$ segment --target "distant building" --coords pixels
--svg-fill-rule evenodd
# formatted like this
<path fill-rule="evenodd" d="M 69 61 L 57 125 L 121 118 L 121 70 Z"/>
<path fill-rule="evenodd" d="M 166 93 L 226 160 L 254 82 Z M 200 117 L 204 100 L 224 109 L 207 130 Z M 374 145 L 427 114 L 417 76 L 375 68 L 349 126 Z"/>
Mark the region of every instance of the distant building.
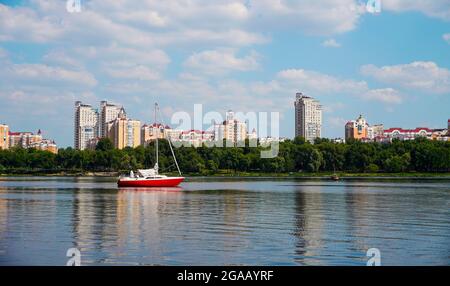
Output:
<path fill-rule="evenodd" d="M 98 137 L 98 128 L 99 118 L 98 111 L 91 106 L 87 104 L 83 104 L 79 101 L 76 101 L 75 104 L 74 127 L 74 145 L 75 149 L 82 150 L 86 149 L 88 142 L 92 139 Z"/>
<path fill-rule="evenodd" d="M 122 107 L 123 106 L 116 105 L 109 103 L 106 101 L 101 101 L 100 106 L 99 128 L 99 137 L 103 138 L 108 136 L 108 129 L 107 131 L 108 122 L 110 122 L 116 119 Z"/>
<path fill-rule="evenodd" d="M 9 132 L 9 144 L 10 148 L 19 146 L 23 148 L 28 148 L 31 144 L 42 141 L 43 140 L 41 132 L 41 130 L 38 130 L 37 134 L 33 134 L 32 132 Z"/>
<path fill-rule="evenodd" d="M 336 144 L 340 144 L 345 143 L 345 139 L 343 138 L 333 138 L 335 139 L 331 139 L 331 143 L 332 142 Z"/>
<path fill-rule="evenodd" d="M 154 124 L 148 125 L 146 124 L 141 127 L 141 145 L 145 145 L 152 141 L 156 140 L 156 138 L 160 139 L 164 139 L 167 132 L 166 129 L 170 129 L 170 127 L 169 126 L 165 126 L 162 124 L 156 123 L 152 123 Z"/>
<path fill-rule="evenodd" d="M 41 130 L 38 130 L 36 134 L 29 132 L 9 132 L 9 144 L 10 148 L 14 147 L 18 147 L 26 149 L 29 148 L 34 148 L 38 150 L 47 151 L 57 154 L 58 150 L 56 143 L 52 140 L 48 139 L 43 139 Z"/>
<path fill-rule="evenodd" d="M 285 142 L 286 140 L 286 138 L 280 137 L 276 137 L 266 136 L 268 137 L 263 137 L 259 138 L 259 143 L 264 146 L 265 145 L 267 145 L 273 142 Z"/>
<path fill-rule="evenodd" d="M 368 139 L 373 140 L 376 138 L 381 137 L 384 135 L 384 125 L 382 124 L 376 124 L 378 125 L 369 126 L 367 130 L 367 135 Z"/>
<path fill-rule="evenodd" d="M 169 126 L 165 126 L 167 127 L 164 129 L 164 138 L 168 140 L 175 141 L 180 140 L 181 134 L 184 131 L 177 129 L 167 128 Z"/>
<path fill-rule="evenodd" d="M 210 131 L 190 130 L 189 131 L 185 131 L 181 132 L 180 139 L 181 142 L 188 143 L 185 145 L 189 145 L 195 147 L 201 147 L 204 142 L 213 141 L 214 139 L 214 132 Z"/>
<path fill-rule="evenodd" d="M 4 150 L 9 149 L 9 126 L 4 124 L 0 124 L 0 149 Z"/>
<path fill-rule="evenodd" d="M 432 134 L 433 134 L 433 130 L 425 127 L 417 127 L 419 128 L 411 129 L 395 128 L 391 128 L 384 130 L 384 137 L 390 140 L 394 139 L 405 140 L 413 140 L 416 138 L 420 137 L 431 138 Z"/>
<path fill-rule="evenodd" d="M 226 139 L 226 140 L 235 144 L 239 142 L 243 142 L 247 137 L 247 124 L 234 118 L 234 112 L 230 110 L 226 114 L 226 120 L 221 123 L 214 124 L 212 133 L 214 134 L 214 140 L 219 141 Z"/>
<path fill-rule="evenodd" d="M 140 125 L 140 121 L 136 120 L 128 119 L 125 111 L 123 107 L 122 107 L 116 119 L 108 123 L 108 127 L 109 132 L 108 137 L 113 141 L 114 147 L 118 149 L 122 149 L 126 147 L 138 147 L 141 143 L 140 135 L 141 135 Z"/>
<path fill-rule="evenodd" d="M 43 140 L 31 143 L 28 147 L 29 148 L 34 148 L 38 150 L 51 152 L 52 153 L 56 154 L 58 153 L 58 149 L 57 146 L 53 140 L 43 139 Z"/>
<path fill-rule="evenodd" d="M 91 150 L 95 150 L 99 141 L 100 141 L 100 138 L 98 137 L 90 139 L 87 143 L 86 148 L 86 149 Z"/>
<path fill-rule="evenodd" d="M 254 130 L 253 128 L 252 132 L 247 134 L 247 138 L 250 140 L 257 140 L 258 138 L 258 136 L 255 128 Z"/>
<path fill-rule="evenodd" d="M 304 137 L 306 141 L 314 142 L 315 138 L 321 138 L 322 116 L 322 107 L 319 101 L 305 95 L 301 93 L 296 93 L 296 100 L 294 104 L 295 108 L 295 136 L 299 136 Z"/>
<path fill-rule="evenodd" d="M 346 140 L 353 139 L 359 140 L 363 139 L 368 138 L 368 129 L 369 125 L 365 119 L 362 115 L 360 115 L 357 120 L 353 120 L 348 122 L 345 126 L 345 138 Z"/>

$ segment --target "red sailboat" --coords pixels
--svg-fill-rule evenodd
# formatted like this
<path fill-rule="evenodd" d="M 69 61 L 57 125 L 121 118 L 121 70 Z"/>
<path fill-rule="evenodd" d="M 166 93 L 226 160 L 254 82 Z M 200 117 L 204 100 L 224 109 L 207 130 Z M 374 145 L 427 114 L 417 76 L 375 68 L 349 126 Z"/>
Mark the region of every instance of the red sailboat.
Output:
<path fill-rule="evenodd" d="M 168 177 L 168 176 L 159 174 L 159 168 L 158 164 L 159 160 L 158 147 L 158 133 L 155 140 L 156 162 L 154 168 L 148 169 L 141 169 L 137 170 L 136 174 L 131 170 L 129 175 L 119 177 L 118 184 L 119 187 L 154 187 L 158 188 L 163 187 L 174 187 L 179 185 L 185 178 L 181 176 L 181 172 L 178 165 L 172 146 L 170 138 L 168 140 L 171 151 L 178 171 L 180 175 L 179 177 Z M 159 110 L 157 102 L 155 104 L 155 123 L 156 121 L 156 115 Z"/>

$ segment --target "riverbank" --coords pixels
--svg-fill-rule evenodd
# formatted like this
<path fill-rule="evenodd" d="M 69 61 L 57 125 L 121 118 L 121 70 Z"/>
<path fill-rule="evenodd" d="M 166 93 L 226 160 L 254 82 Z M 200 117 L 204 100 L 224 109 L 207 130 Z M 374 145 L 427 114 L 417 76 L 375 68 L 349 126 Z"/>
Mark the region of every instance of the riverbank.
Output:
<path fill-rule="evenodd" d="M 184 173 L 184 177 L 190 177 L 194 178 L 199 177 L 224 178 L 293 178 L 316 179 L 329 179 L 335 173 L 329 172 L 319 172 L 311 173 L 307 172 L 285 173 L 248 172 L 224 171 L 226 170 L 215 173 Z M 434 173 L 414 172 L 392 173 L 362 173 L 336 172 L 340 179 L 374 178 L 375 179 L 380 178 L 393 179 L 397 178 L 402 179 L 450 179 L 450 173 Z M 30 172 L 14 173 L 2 173 L 0 176 L 6 177 L 11 176 L 34 176 L 69 177 L 118 177 L 121 172 L 82 172 L 78 171 L 70 172 L 53 172 L 31 171 Z M 176 173 L 166 173 L 164 174 L 174 176 L 179 175 Z"/>

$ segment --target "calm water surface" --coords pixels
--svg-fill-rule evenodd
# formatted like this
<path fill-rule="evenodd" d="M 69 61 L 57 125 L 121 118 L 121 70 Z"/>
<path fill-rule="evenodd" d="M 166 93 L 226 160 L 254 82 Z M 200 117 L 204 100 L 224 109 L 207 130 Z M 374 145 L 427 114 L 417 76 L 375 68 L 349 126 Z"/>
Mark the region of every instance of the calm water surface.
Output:
<path fill-rule="evenodd" d="M 117 189 L 114 178 L 86 178 L 0 177 L 0 265 L 65 265 L 68 259 L 65 255 L 68 248 L 77 247 L 81 252 L 81 265 L 366 265 L 366 250 L 377 247 L 381 252 L 381 264 L 386 265 L 450 265 L 450 180 L 423 181 L 356 180 L 336 182 L 315 180 L 272 179 L 196 179 L 183 183 L 180 189 L 141 190 L 133 189 Z"/>

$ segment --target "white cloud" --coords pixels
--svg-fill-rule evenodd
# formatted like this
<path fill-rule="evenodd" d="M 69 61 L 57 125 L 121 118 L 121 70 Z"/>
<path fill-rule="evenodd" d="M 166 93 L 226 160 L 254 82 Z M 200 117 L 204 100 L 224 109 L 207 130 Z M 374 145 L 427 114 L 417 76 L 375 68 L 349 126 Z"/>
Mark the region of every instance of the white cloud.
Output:
<path fill-rule="evenodd" d="M 277 78 L 283 81 L 290 86 L 295 86 L 299 90 L 314 94 L 315 93 L 325 94 L 342 93 L 349 93 L 354 94 L 362 92 L 368 89 L 366 81 L 357 81 L 345 79 L 342 79 L 332 76 L 314 71 L 310 71 L 301 69 L 289 69 L 281 71 L 277 74 Z"/>
<path fill-rule="evenodd" d="M 302 1 L 285 1 L 260 0 L 251 2 L 252 25 L 262 27 L 266 29 L 277 29 L 281 28 L 291 30 L 300 30 L 307 34 L 326 35 L 343 33 L 355 29 L 358 23 L 360 16 L 365 13 L 364 6 L 353 0 L 332 0 Z"/>
<path fill-rule="evenodd" d="M 52 21 L 52 17 L 42 17 L 32 9 L 20 7 L 14 8 L 1 4 L 0 5 L 0 42 L 5 41 L 29 41 L 41 43 L 56 39 L 61 36 L 64 32 L 62 25 L 59 25 Z"/>
<path fill-rule="evenodd" d="M 7 58 L 8 56 L 8 52 L 4 49 L 0 47 L 0 59 L 3 58 Z"/>
<path fill-rule="evenodd" d="M 361 71 L 363 75 L 370 76 L 383 83 L 389 84 L 413 90 L 418 90 L 429 93 L 436 93 L 438 94 L 450 92 L 450 72 L 448 69 L 439 67 L 435 62 L 426 62 L 418 61 L 407 64 L 388 66 L 384 66 L 380 68 L 373 65 L 368 65 L 362 66 Z"/>
<path fill-rule="evenodd" d="M 44 85 L 44 84 L 53 86 L 62 85 L 66 86 L 69 85 L 74 88 L 81 87 L 94 87 L 97 83 L 97 81 L 93 75 L 87 71 L 71 70 L 63 68 L 40 64 L 11 64 L 3 67 L 0 71 L 0 80 L 5 86 L 16 85 Z"/>
<path fill-rule="evenodd" d="M 337 48 L 341 47 L 341 44 L 339 43 L 334 39 L 327 39 L 329 40 L 325 40 L 322 44 L 322 46 L 326 47 Z"/>
<path fill-rule="evenodd" d="M 437 18 L 442 19 L 448 21 L 450 20 L 450 5 L 448 0 L 436 0 L 428 1 L 406 0 L 382 0 L 382 9 L 385 10 L 398 12 L 413 11 L 417 11 L 423 13 L 428 16 Z"/>
<path fill-rule="evenodd" d="M 391 88 L 387 88 L 383 89 L 377 89 L 369 90 L 363 95 L 363 99 L 382 102 L 388 104 L 398 104 L 402 103 L 402 98 L 399 92 Z"/>
<path fill-rule="evenodd" d="M 148 80 L 146 81 L 151 81 L 160 79 L 160 74 L 154 70 L 153 70 L 148 67 L 141 65 L 130 65 L 122 63 L 114 63 L 116 64 L 111 64 L 104 68 L 104 71 L 110 76 L 117 79 L 123 79 L 127 80 L 132 79 L 143 81 Z"/>
<path fill-rule="evenodd" d="M 209 75 L 222 75 L 231 71 L 249 71 L 257 69 L 259 67 L 258 58 L 260 57 L 256 52 L 252 52 L 248 55 L 240 58 L 235 55 L 235 51 L 231 50 L 209 50 L 193 54 L 185 61 L 184 66 L 189 69 L 193 69 Z"/>
<path fill-rule="evenodd" d="M 447 33 L 442 36 L 443 40 L 447 42 L 449 45 L 450 43 L 450 33 Z"/>

